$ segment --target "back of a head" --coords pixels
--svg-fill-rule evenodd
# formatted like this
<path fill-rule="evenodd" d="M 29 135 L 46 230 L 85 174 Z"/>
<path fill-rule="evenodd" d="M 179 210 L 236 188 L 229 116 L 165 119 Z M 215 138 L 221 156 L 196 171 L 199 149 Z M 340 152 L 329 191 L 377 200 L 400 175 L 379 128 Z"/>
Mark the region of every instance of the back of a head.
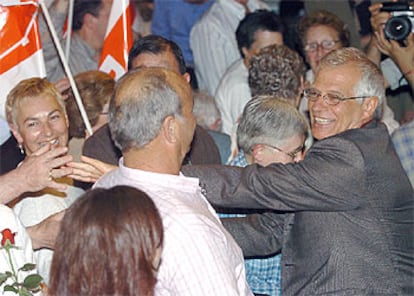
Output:
<path fill-rule="evenodd" d="M 196 119 L 198 125 L 206 129 L 211 129 L 211 126 L 221 120 L 220 112 L 216 104 L 214 97 L 210 96 L 206 91 L 193 91 L 193 96 L 194 102 L 193 113 Z"/>
<path fill-rule="evenodd" d="M 242 114 L 237 130 L 237 140 L 239 148 L 244 150 L 246 153 L 250 153 L 254 145 L 262 143 L 271 143 L 281 145 L 290 138 L 297 135 L 306 135 L 308 131 L 308 123 L 304 117 L 292 104 L 285 100 L 274 96 L 258 96 L 252 98 L 246 105 Z"/>
<path fill-rule="evenodd" d="M 242 57 L 244 58 L 244 55 L 242 51 L 242 47 L 249 49 L 255 40 L 255 33 L 260 30 L 264 31 L 277 32 L 283 34 L 284 29 L 279 16 L 272 11 L 264 10 L 257 10 L 246 15 L 240 22 L 237 28 L 236 33 L 236 38 L 238 46 L 240 52 Z"/>
<path fill-rule="evenodd" d="M 300 19 L 297 25 L 297 32 L 302 44 L 302 49 L 306 44 L 306 34 L 308 29 L 314 26 L 322 25 L 327 26 L 335 30 L 338 34 L 340 40 L 343 47 L 348 47 L 350 44 L 350 32 L 348 26 L 335 14 L 325 10 L 318 10 L 306 15 Z"/>
<path fill-rule="evenodd" d="M 377 119 L 381 118 L 382 109 L 382 105 L 385 100 L 384 78 L 379 67 L 372 62 L 362 51 L 356 48 L 349 47 L 335 50 L 324 57 L 321 61 L 317 69 L 316 74 L 325 69 L 344 65 L 355 65 L 360 71 L 361 76 L 358 82 L 354 87 L 353 91 L 355 96 L 375 96 L 379 98 L 379 103 L 375 115 Z"/>
<path fill-rule="evenodd" d="M 75 76 L 75 81 L 89 120 L 92 126 L 96 124 L 102 112 L 105 105 L 109 103 L 111 97 L 115 86 L 115 81 L 109 74 L 99 71 L 90 71 L 82 72 Z M 69 120 L 70 121 L 69 130 L 70 137 L 82 138 L 86 137 L 85 132 L 86 128 L 80 113 L 79 109 L 72 91 L 68 89 L 67 93 L 68 97 L 65 101 Z"/>
<path fill-rule="evenodd" d="M 165 52 L 171 52 L 177 60 L 179 66 L 179 70 L 181 74 L 186 73 L 186 67 L 183 55 L 181 50 L 176 43 L 165 38 L 157 35 L 147 35 L 147 36 L 137 39 L 130 50 L 128 58 L 128 70 L 133 69 L 133 60 L 139 55 L 143 53 L 152 54 L 156 55 Z"/>
<path fill-rule="evenodd" d="M 109 124 L 110 130 L 114 141 L 118 148 L 125 151 L 131 148 L 141 148 L 156 138 L 160 131 L 165 118 L 170 115 L 181 118 L 182 112 L 182 99 L 186 96 L 191 97 L 191 90 L 189 85 L 182 76 L 172 71 L 161 68 L 139 68 L 128 72 L 117 82 L 113 96 L 111 100 L 109 115 L 110 115 Z"/>
<path fill-rule="evenodd" d="M 156 250 L 162 246 L 163 240 L 163 228 L 160 215 L 154 204 L 147 194 L 137 189 L 126 186 L 117 186 L 109 189 L 94 189 L 86 193 L 75 202 L 66 212 L 61 225 L 61 230 L 57 238 L 55 251 L 51 269 L 51 277 L 48 295 L 152 295 L 156 281 L 152 265 Z"/>
<path fill-rule="evenodd" d="M 252 96 L 265 95 L 270 95 L 286 99 L 295 102 L 300 93 L 302 80 L 305 70 L 305 65 L 300 55 L 296 52 L 283 45 L 272 45 L 262 49 L 259 53 L 251 58 L 249 69 L 249 85 Z"/>

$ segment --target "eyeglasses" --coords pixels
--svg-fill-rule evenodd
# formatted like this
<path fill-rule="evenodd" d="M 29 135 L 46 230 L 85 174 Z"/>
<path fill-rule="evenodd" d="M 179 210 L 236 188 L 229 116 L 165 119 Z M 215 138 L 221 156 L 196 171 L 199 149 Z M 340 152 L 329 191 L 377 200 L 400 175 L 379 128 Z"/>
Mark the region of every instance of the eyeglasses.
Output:
<path fill-rule="evenodd" d="M 323 100 L 323 101 L 329 105 L 333 106 L 339 104 L 340 102 L 348 100 L 363 99 L 371 97 L 372 96 L 362 96 L 346 97 L 342 97 L 338 95 L 330 93 L 326 93 L 326 94 L 322 96 L 322 93 L 318 90 L 314 88 L 308 88 L 304 90 L 303 95 L 305 98 L 313 102 L 316 102 L 321 96 Z"/>
<path fill-rule="evenodd" d="M 337 43 L 341 41 L 339 40 L 323 40 L 323 41 L 319 43 L 315 42 L 309 43 L 305 45 L 304 50 L 308 52 L 312 52 L 317 51 L 319 47 L 320 47 L 325 50 L 330 50 L 334 48 L 336 44 Z"/>
<path fill-rule="evenodd" d="M 288 152 L 286 152 L 283 150 L 275 146 L 267 144 L 263 144 L 263 145 L 278 151 L 287 155 L 292 158 L 293 161 L 299 154 L 303 152 L 305 147 L 304 144 L 301 145 L 292 151 Z"/>

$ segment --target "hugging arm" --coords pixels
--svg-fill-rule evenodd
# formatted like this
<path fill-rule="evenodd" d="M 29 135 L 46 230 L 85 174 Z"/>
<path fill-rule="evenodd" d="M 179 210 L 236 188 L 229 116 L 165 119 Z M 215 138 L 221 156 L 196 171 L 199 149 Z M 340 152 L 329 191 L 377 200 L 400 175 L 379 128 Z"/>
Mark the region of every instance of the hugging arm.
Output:
<path fill-rule="evenodd" d="M 282 246 L 284 223 L 286 214 L 284 214 L 273 212 L 267 212 L 260 214 L 252 214 L 245 217 L 235 218 L 223 218 L 222 222 L 224 226 L 234 238 L 243 251 L 244 257 L 251 257 L 268 256 L 280 252 Z"/>

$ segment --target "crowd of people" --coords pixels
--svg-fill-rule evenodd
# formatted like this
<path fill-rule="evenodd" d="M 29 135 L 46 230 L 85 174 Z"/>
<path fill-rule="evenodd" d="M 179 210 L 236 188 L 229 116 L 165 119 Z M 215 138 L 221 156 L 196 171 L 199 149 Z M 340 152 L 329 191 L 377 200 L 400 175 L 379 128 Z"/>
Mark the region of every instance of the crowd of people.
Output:
<path fill-rule="evenodd" d="M 414 109 L 407 108 L 398 119 L 387 101 L 389 90 L 403 89 L 412 97 L 414 90 L 414 32 L 399 41 L 384 35 L 384 26 L 393 15 L 382 10 L 383 4 L 358 1 L 351 6 L 372 29 L 360 36 L 361 50 L 351 46 L 350 19 L 341 19 L 340 12 L 324 10 L 303 10 L 293 28 L 267 2 L 259 0 L 197 0 L 145 1 L 146 12 L 153 12 L 149 33 L 133 24 L 137 34 L 129 53 L 127 72 L 117 82 L 108 74 L 97 70 L 113 0 L 74 0 L 72 44 L 68 62 L 92 128 L 92 135 L 87 129 L 47 28 L 40 17 L 41 34 L 48 77 L 34 77 L 18 81 L 6 97 L 6 119 L 11 136 L 0 145 L 0 209 L 0 295 L 165 295 L 414 295 Z M 62 34 L 70 0 L 47 1 L 54 24 Z M 29 285 L 24 276 L 42 276 L 36 285 Z M 298 41 L 296 49 L 289 42 L 296 37 Z"/>

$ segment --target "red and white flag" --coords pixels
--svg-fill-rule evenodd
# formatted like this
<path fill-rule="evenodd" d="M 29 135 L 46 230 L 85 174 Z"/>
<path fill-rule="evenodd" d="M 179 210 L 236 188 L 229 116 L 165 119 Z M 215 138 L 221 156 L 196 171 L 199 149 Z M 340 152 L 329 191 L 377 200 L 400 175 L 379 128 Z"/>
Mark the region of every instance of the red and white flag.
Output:
<path fill-rule="evenodd" d="M 108 25 L 101 55 L 101 59 L 99 65 L 99 70 L 106 72 L 116 79 L 120 78 L 127 70 L 128 54 L 132 44 L 132 30 L 131 25 L 132 23 L 131 8 L 129 0 L 118 0 L 113 2 L 110 14 Z"/>
<path fill-rule="evenodd" d="M 5 105 L 7 94 L 20 80 L 32 77 L 45 77 L 46 73 L 38 28 L 38 23 L 37 18 L 39 10 L 39 6 L 37 1 L 29 0 L 0 0 L 0 86 L 0 117 L 5 118 Z"/>

